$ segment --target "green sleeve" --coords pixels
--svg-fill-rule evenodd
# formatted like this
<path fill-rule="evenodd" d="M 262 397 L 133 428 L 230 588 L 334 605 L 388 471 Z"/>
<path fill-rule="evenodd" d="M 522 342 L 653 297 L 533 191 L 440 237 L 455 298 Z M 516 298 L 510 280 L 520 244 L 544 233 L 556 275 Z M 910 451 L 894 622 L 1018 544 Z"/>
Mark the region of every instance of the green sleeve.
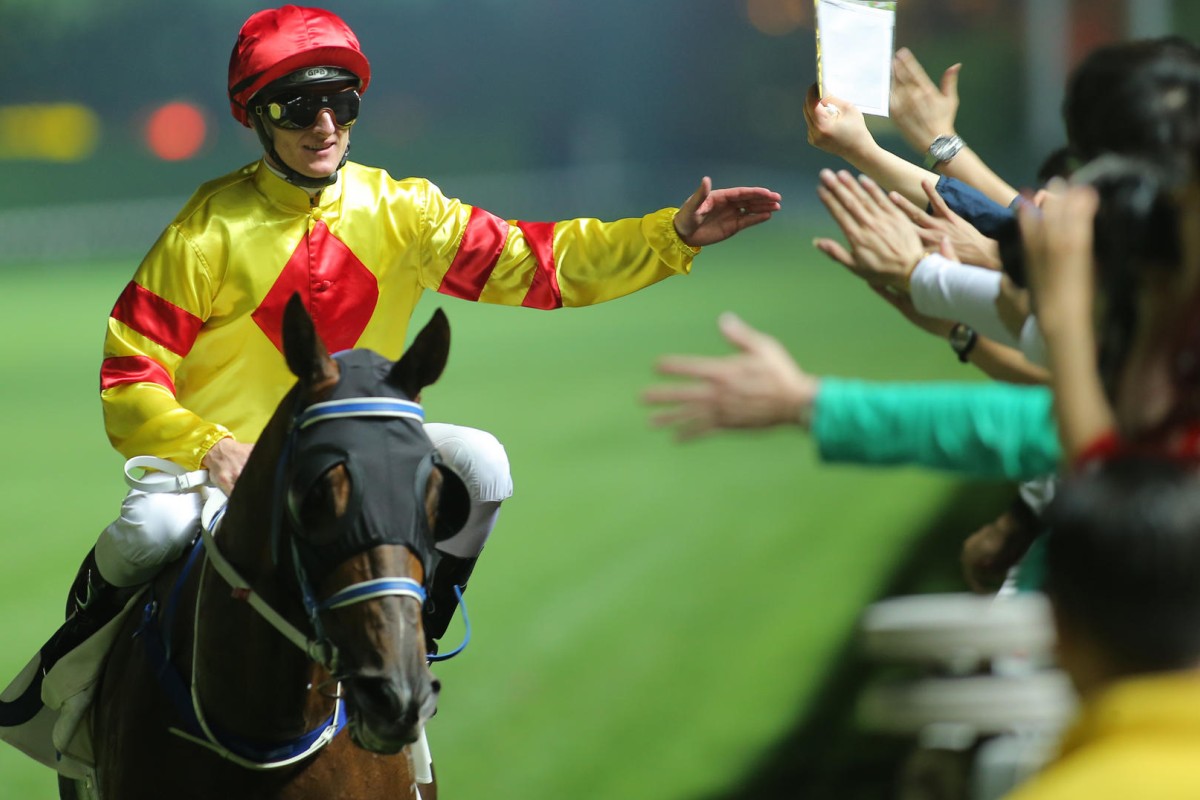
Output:
<path fill-rule="evenodd" d="M 992 383 L 876 383 L 823 377 L 814 410 L 812 432 L 823 461 L 881 465 L 911 464 L 962 473 L 978 477 L 1023 480 L 1056 472 L 1062 455 L 1052 415 L 1052 395 L 1048 388 Z"/>

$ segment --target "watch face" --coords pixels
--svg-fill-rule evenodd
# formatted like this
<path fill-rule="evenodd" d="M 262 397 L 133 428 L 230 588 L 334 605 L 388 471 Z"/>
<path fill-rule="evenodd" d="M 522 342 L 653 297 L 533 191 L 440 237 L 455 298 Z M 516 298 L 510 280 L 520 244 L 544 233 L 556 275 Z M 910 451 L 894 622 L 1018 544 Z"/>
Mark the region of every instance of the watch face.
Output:
<path fill-rule="evenodd" d="M 960 148 L 958 140 L 952 137 L 943 137 L 938 139 L 931 145 L 930 152 L 934 157 L 940 160 L 947 160 L 955 156 Z"/>
<path fill-rule="evenodd" d="M 958 325 L 952 329 L 950 337 L 950 343 L 952 347 L 956 352 L 960 352 L 969 345 L 973 337 L 973 331 L 969 328 L 963 325 Z"/>

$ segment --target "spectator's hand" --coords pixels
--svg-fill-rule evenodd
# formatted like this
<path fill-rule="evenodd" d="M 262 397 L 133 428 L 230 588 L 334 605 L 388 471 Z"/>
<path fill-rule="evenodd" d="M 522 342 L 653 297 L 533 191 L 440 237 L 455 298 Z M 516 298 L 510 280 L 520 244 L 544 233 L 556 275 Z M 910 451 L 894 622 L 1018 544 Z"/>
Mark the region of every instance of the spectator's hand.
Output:
<path fill-rule="evenodd" d="M 949 239 L 956 252 L 960 254 L 963 263 L 1001 270 L 999 243 L 985 236 L 972 225 L 954 212 L 936 190 L 936 186 L 931 181 L 922 181 L 922 187 L 928 197 L 933 211 L 932 215 L 918 207 L 898 192 L 889 192 L 889 198 L 918 228 L 918 232 L 926 247 L 938 247 L 943 239 Z"/>
<path fill-rule="evenodd" d="M 961 558 L 964 577 L 971 591 L 982 594 L 994 593 L 1001 588 L 1011 568 L 1019 562 L 1032 543 L 1036 532 L 1031 529 L 1011 511 L 1006 511 L 1003 515 L 971 534 L 963 543 Z"/>
<path fill-rule="evenodd" d="M 814 246 L 872 285 L 889 287 L 907 293 L 909 277 L 927 250 L 915 227 L 876 183 L 864 175 L 857 180 L 845 170 L 836 174 L 829 170 L 822 170 L 818 195 L 842 230 L 847 239 L 849 251 L 836 241 L 823 238 L 814 239 Z"/>
<path fill-rule="evenodd" d="M 1069 187 L 1064 180 L 1056 179 L 1049 183 L 1040 209 L 1023 203 L 1018 210 L 1018 218 L 1026 255 L 1027 276 L 1033 302 L 1044 331 L 1051 322 L 1091 320 L 1095 293 L 1094 236 L 1094 222 L 1099 202 L 1098 193 L 1090 186 Z"/>
<path fill-rule="evenodd" d="M 955 135 L 955 120 L 959 105 L 958 80 L 961 64 L 950 66 L 943 75 L 940 88 L 934 84 L 914 55 L 905 47 L 896 52 L 893 61 L 893 77 L 888 114 L 906 141 L 917 153 L 925 153 L 937 136 Z"/>
<path fill-rule="evenodd" d="M 804 115 L 807 128 L 808 143 L 823 151 L 847 160 L 854 161 L 854 155 L 864 153 L 877 146 L 866 125 L 865 118 L 859 109 L 851 103 L 832 96 L 820 98 L 817 85 L 813 84 L 808 91 L 804 105 Z"/>
<path fill-rule="evenodd" d="M 730 312 L 721 316 L 719 326 L 726 339 L 738 349 L 739 353 L 721 357 L 687 356 L 665 356 L 655 367 L 660 374 L 691 378 L 689 382 L 651 388 L 642 395 L 645 402 L 669 407 L 651 418 L 652 424 L 659 427 L 674 427 L 679 440 L 690 439 L 723 429 L 742 428 L 762 428 L 785 424 L 799 424 L 810 415 L 819 381 L 801 370 L 783 346 L 775 339 L 752 328 Z"/>
<path fill-rule="evenodd" d="M 699 189 L 685 201 L 674 216 L 674 226 L 682 241 L 692 247 L 699 247 L 720 242 L 744 229 L 767 221 L 780 207 L 781 195 L 768 189 L 757 187 L 741 187 L 713 190 L 710 178 L 706 176 L 702 180 Z"/>
<path fill-rule="evenodd" d="M 217 442 L 206 454 L 202 460 L 202 466 L 209 471 L 209 480 L 228 495 L 232 492 L 234 486 L 242 471 L 253 448 L 253 444 L 243 443 L 227 437 Z"/>

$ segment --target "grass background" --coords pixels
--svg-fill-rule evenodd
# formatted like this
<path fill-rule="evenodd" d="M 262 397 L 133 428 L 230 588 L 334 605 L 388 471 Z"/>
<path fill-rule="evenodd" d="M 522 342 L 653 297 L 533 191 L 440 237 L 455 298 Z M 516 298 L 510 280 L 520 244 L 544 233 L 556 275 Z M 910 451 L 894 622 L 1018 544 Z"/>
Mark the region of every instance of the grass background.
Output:
<path fill-rule="evenodd" d="M 430 416 L 495 432 L 508 449 L 516 485 L 467 595 L 476 636 L 465 654 L 436 668 L 444 686 L 439 713 L 428 728 L 445 798 L 614 798 L 850 797 L 855 793 L 857 744 L 846 745 L 854 621 L 865 605 L 895 587 L 904 565 L 954 572 L 953 537 L 928 546 L 936 529 L 961 535 L 997 510 L 996 492 L 926 472 L 821 466 L 806 438 L 794 430 L 725 436 L 681 446 L 650 426 L 637 394 L 655 380 L 651 364 L 663 352 L 727 352 L 714 324 L 717 314 L 730 309 L 781 339 L 810 371 L 886 379 L 968 378 L 945 344 L 917 331 L 809 245 L 814 229 L 798 217 L 786 217 L 702 254 L 693 273 L 604 306 L 551 313 L 473 305 L 429 294 L 415 317 L 414 329 L 440 304 L 450 316 L 454 339 L 448 372 L 423 398 Z M 107 312 L 133 269 L 127 262 L 5 270 L 0 276 L 0 339 L 6 343 L 0 410 L 4 558 L 0 560 L 0 683 L 15 674 L 54 627 L 74 569 L 123 496 L 119 457 L 107 446 L 96 393 L 100 349 Z M 56 799 L 54 775 L 9 747 L 0 747 L 0 798 Z M 942 511 L 957 497 L 959 512 L 948 520 Z"/>

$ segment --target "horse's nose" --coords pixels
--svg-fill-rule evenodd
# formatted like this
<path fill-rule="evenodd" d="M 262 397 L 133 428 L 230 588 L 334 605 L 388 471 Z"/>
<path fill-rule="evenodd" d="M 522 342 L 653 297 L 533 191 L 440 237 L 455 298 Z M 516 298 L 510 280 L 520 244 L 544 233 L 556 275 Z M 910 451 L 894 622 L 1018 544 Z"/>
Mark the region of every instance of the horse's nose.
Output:
<path fill-rule="evenodd" d="M 407 742 L 415 740 L 420 726 L 434 712 L 441 682 L 432 678 L 415 682 L 398 680 L 384 676 L 363 676 L 353 682 L 350 694 L 353 707 L 362 716 L 365 723 L 386 739 L 403 739 Z"/>

